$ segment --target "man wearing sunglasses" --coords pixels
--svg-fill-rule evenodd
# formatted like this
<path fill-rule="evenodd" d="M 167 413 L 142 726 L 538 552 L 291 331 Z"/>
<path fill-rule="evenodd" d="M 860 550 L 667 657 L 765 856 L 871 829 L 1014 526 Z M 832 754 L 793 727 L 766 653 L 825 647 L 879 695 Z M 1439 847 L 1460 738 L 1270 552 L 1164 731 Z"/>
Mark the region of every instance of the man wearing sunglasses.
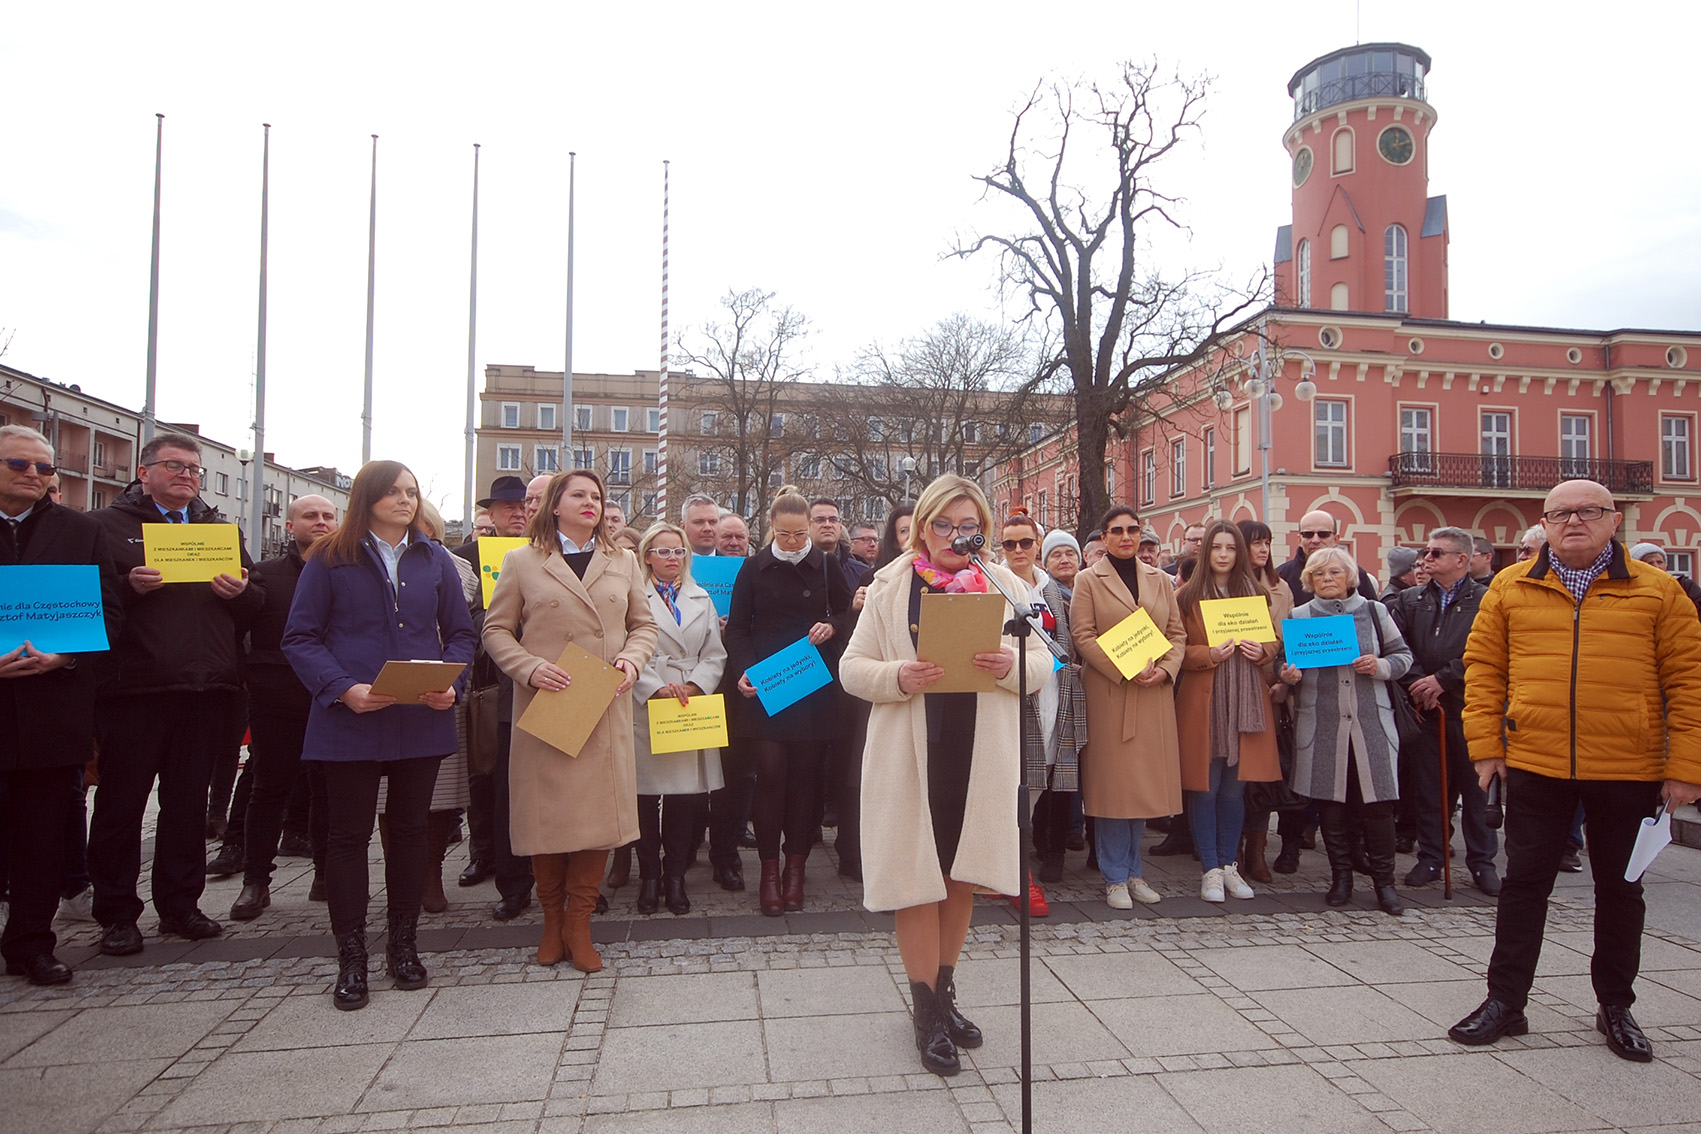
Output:
<path fill-rule="evenodd" d="M 138 921 L 145 907 L 138 894 L 144 810 L 157 779 L 159 804 L 151 887 L 161 932 L 198 940 L 218 935 L 223 928 L 198 908 L 206 878 L 204 843 L 209 784 L 219 750 L 242 732 L 242 661 L 237 639 L 264 606 L 264 584 L 248 577 L 252 563 L 243 549 L 240 575 L 222 574 L 207 582 L 164 583 L 159 571 L 145 563 L 143 528 L 149 524 L 220 524 L 228 522 L 201 498 L 201 446 L 193 436 L 160 434 L 142 448 L 136 479 L 112 505 L 91 514 L 103 525 L 122 586 L 125 619 L 122 637 L 115 643 L 97 714 L 101 770 L 89 837 L 89 867 L 94 890 L 93 913 L 104 929 L 100 950 L 109 955 L 132 955 L 144 948 Z"/>
<path fill-rule="evenodd" d="M 1594 950 L 1589 971 L 1598 1007 L 1594 1025 L 1615 1055 L 1636 1062 L 1652 1061 L 1651 1044 L 1631 1015 L 1645 911 L 1642 883 L 1624 877 L 1642 822 L 1663 803 L 1670 810 L 1701 797 L 1701 625 L 1679 584 L 1663 571 L 1632 559 L 1614 536 L 1622 517 L 1605 485 L 1572 479 L 1550 491 L 1542 511 L 1549 545 L 1537 558 L 1501 570 L 1486 594 L 1466 649 L 1465 729 L 1482 786 L 1499 777 L 1505 781 L 1507 873 L 1499 904 L 1486 1000 L 1448 1032 L 1454 1041 L 1475 1046 L 1529 1030 L 1524 1010 L 1540 955 L 1549 899 L 1577 803 L 1585 805 L 1594 889 Z"/>
<path fill-rule="evenodd" d="M 68 823 L 81 794 L 81 771 L 93 751 L 96 686 L 102 655 L 54 653 L 12 638 L 0 643 L 0 837 L 8 838 L 10 909 L 0 943 L 7 974 L 22 976 L 38 986 L 71 981 L 73 972 L 53 955 L 57 941 L 51 925 L 64 879 Z M 54 452 L 46 436 L 24 425 L 0 426 L 0 567 L 62 565 L 97 567 L 108 642 L 117 640 L 122 624 L 122 601 L 104 531 L 96 520 L 56 504 L 47 492 L 54 473 Z M 9 600 L 30 597 L 7 593 Z"/>
<path fill-rule="evenodd" d="M 1338 546 L 1339 536 L 1337 520 L 1328 511 L 1316 510 L 1307 513 L 1302 517 L 1299 530 L 1300 544 L 1292 558 L 1278 566 L 1277 571 L 1293 593 L 1296 607 L 1317 597 L 1301 583 L 1301 578 L 1307 555 L 1321 548 Z M 1378 597 L 1376 581 L 1360 566 L 1358 592 L 1368 600 L 1375 601 Z"/>

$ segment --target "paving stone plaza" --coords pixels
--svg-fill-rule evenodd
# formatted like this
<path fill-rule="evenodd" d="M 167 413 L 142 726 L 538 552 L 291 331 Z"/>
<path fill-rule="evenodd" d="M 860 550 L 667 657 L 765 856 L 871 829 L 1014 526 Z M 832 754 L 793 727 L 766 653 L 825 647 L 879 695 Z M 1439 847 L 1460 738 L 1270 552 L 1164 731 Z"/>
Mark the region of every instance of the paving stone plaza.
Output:
<path fill-rule="evenodd" d="M 335 970 L 324 905 L 307 902 L 308 862 L 281 858 L 272 910 L 203 944 L 155 937 L 151 912 L 141 923 L 149 945 L 135 958 L 98 957 L 95 926 L 70 926 L 59 954 L 79 970 L 72 985 L 42 990 L 11 978 L 0 984 L 0 1131 L 193 1131 L 269 1134 L 446 1128 L 511 1132 L 1001 1132 L 1020 1129 L 1017 927 L 1007 903 L 982 899 L 958 976 L 959 1002 L 989 1037 L 949 1081 L 919 1071 L 890 918 L 861 912 L 857 888 L 835 877 L 830 846 L 812 856 L 808 911 L 773 920 L 754 914 L 754 896 L 714 889 L 705 863 L 691 872 L 692 915 L 634 915 L 634 881 L 595 922 L 606 968 L 593 976 L 532 965 L 537 908 L 509 926 L 488 921 L 494 887 L 453 888 L 465 851 L 449 856 L 451 910 L 421 922 L 431 987 L 394 992 L 375 957 L 371 1006 L 337 1013 L 328 994 Z M 1159 906 L 1112 912 L 1076 852 L 1063 883 L 1049 887 L 1053 916 L 1034 923 L 1031 980 L 1036 1131 L 1560 1131 L 1701 1129 L 1701 851 L 1672 846 L 1647 876 L 1650 914 L 1635 1014 L 1654 1042 L 1655 1062 L 1642 1066 L 1615 1059 L 1592 1028 L 1589 875 L 1561 875 L 1530 1012 L 1531 1034 L 1477 1050 L 1451 1044 L 1445 1029 L 1481 1001 L 1495 908 L 1465 882 L 1447 903 L 1438 885 L 1403 892 L 1411 911 L 1399 920 L 1377 913 L 1363 888 L 1345 911 L 1325 908 L 1326 865 L 1321 852 L 1302 855 L 1302 871 L 1224 907 L 1199 901 L 1193 860 L 1148 859 L 1146 876 L 1165 896 Z M 221 919 L 241 886 L 239 878 L 210 883 L 203 908 Z"/>

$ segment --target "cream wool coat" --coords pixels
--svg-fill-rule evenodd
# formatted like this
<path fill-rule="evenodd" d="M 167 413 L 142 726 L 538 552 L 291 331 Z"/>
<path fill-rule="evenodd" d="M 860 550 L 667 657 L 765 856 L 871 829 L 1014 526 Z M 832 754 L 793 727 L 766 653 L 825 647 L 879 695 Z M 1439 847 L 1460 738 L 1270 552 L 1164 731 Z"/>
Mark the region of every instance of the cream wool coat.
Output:
<path fill-rule="evenodd" d="M 902 693 L 897 680 L 901 663 L 917 660 L 909 629 L 910 580 L 914 555 L 907 553 L 871 576 L 864 608 L 839 668 L 845 691 L 871 703 L 861 785 L 864 905 L 874 911 L 892 910 L 941 901 L 947 896 L 938 861 L 927 794 L 927 720 L 923 697 Z M 1004 894 L 1015 894 L 1019 887 L 1017 806 L 1020 777 L 1018 690 L 1019 675 L 1014 665 L 994 692 L 977 694 L 977 715 L 964 823 L 950 877 Z M 1050 676 L 1051 656 L 1042 646 L 1029 642 L 1027 688 L 1036 690 Z M 1026 594 L 1028 588 L 1001 566 L 987 567 L 1013 594 Z M 1004 643 L 1015 649 L 1015 639 L 1005 636 Z M 1014 615 L 1006 604 L 1005 619 Z"/>
<path fill-rule="evenodd" d="M 725 669 L 726 654 L 713 601 L 704 589 L 694 583 L 682 588 L 677 600 L 682 620 L 677 625 L 665 602 L 652 586 L 644 587 L 649 607 L 659 632 L 656 649 L 631 690 L 634 709 L 634 739 L 637 763 L 637 790 L 640 795 L 700 794 L 724 787 L 720 749 L 693 750 L 655 755 L 650 750 L 648 700 L 667 685 L 692 683 L 709 695 L 715 692 Z"/>
<path fill-rule="evenodd" d="M 641 674 L 657 644 L 657 627 L 645 595 L 641 569 L 634 555 L 623 549 L 594 551 L 581 582 L 556 548 L 544 550 L 528 544 L 507 554 L 485 618 L 482 641 L 489 655 L 515 682 L 514 720 L 519 721 L 537 691 L 528 682 L 540 662 L 557 660 L 569 641 L 609 663 L 627 659 Z M 639 837 L 632 698 L 620 695 L 607 708 L 578 757 L 572 757 L 518 728 L 513 728 L 510 773 L 512 851 L 519 856 L 614 848 Z"/>

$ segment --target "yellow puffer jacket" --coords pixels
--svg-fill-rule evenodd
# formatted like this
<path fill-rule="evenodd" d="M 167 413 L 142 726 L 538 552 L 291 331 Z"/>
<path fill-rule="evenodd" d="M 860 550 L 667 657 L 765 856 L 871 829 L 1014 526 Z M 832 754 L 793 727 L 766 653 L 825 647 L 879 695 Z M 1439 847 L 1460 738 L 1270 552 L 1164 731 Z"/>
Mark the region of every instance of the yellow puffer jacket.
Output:
<path fill-rule="evenodd" d="M 1483 599 L 1466 647 L 1464 728 L 1473 761 L 1504 757 L 1509 766 L 1553 778 L 1650 781 L 1668 779 L 1701 784 L 1701 623 L 1680 585 L 1663 571 L 1629 559 L 1622 544 L 1614 543 L 1611 563 L 1577 603 L 1551 566 L 1546 550 L 1535 559 L 1500 571 Z"/>

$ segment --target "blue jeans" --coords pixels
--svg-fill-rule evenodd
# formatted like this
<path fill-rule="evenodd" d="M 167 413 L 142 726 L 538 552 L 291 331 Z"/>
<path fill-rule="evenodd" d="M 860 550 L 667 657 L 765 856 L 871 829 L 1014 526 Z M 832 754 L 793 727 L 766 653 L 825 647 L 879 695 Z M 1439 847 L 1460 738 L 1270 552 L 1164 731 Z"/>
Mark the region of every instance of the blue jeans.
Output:
<path fill-rule="evenodd" d="M 1140 843 L 1146 820 L 1095 817 L 1095 844 L 1099 868 L 1107 886 L 1123 883 L 1141 876 Z"/>
<path fill-rule="evenodd" d="M 1229 766 L 1225 759 L 1211 759 L 1208 791 L 1186 791 L 1189 823 L 1203 871 L 1218 869 L 1235 862 L 1244 823 L 1244 792 L 1238 779 L 1238 766 Z"/>

